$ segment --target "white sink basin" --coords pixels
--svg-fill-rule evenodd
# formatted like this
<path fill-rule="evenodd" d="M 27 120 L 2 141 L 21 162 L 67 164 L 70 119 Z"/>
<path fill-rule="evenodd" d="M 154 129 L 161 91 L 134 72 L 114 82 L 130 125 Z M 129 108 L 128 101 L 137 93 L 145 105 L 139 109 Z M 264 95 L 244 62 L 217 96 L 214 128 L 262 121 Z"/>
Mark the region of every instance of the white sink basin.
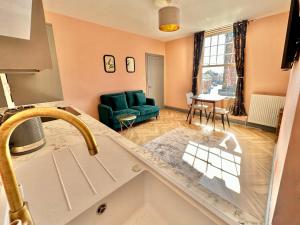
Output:
<path fill-rule="evenodd" d="M 152 225 L 224 225 L 227 224 L 218 218 L 201 205 L 198 205 L 190 200 L 173 187 L 163 182 L 150 172 L 145 171 L 138 176 L 92 207 L 87 210 L 79 216 L 67 224 L 70 225 Z M 103 212 L 99 215 L 98 210 Z M 102 205 L 101 209 L 98 208 Z"/>

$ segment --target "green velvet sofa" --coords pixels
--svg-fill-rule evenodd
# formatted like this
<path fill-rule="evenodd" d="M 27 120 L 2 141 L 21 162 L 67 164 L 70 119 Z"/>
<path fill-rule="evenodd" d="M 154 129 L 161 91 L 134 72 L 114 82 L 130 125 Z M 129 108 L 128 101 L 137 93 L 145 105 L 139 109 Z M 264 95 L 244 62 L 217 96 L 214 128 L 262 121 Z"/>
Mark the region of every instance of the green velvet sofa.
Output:
<path fill-rule="evenodd" d="M 118 116 L 126 114 L 132 114 L 137 116 L 135 123 L 141 122 L 149 119 L 153 117 L 157 117 L 159 114 L 159 107 L 155 106 L 155 100 L 150 98 L 146 98 L 142 90 L 135 91 L 129 91 L 116 93 L 106 94 L 100 96 L 100 104 L 98 105 L 98 109 L 100 121 L 109 127 L 116 130 L 120 128 L 120 124 L 117 118 Z"/>

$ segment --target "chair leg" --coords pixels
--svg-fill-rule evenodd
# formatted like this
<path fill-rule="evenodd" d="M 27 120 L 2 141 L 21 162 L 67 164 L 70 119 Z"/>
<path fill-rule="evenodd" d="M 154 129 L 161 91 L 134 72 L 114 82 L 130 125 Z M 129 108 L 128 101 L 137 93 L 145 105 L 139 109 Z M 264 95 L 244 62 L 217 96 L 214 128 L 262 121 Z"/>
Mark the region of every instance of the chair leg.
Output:
<path fill-rule="evenodd" d="M 207 119 L 206 125 L 207 125 L 211 115 L 211 112 L 209 112 Z"/>
<path fill-rule="evenodd" d="M 223 127 L 224 131 L 225 129 L 224 116 L 224 114 L 221 115 Z"/>
<path fill-rule="evenodd" d="M 229 128 L 230 127 L 230 123 L 229 118 L 227 113 L 226 115 L 227 120 L 228 124 Z"/>
<path fill-rule="evenodd" d="M 194 118 L 196 111 L 194 108 L 193 117 Z"/>
<path fill-rule="evenodd" d="M 202 124 L 202 110 L 200 110 L 200 124 Z"/>
<path fill-rule="evenodd" d="M 208 114 L 207 116 L 207 110 L 205 108 L 205 116 L 207 119 Z"/>
<path fill-rule="evenodd" d="M 191 113 L 192 107 L 190 107 L 187 117 L 186 121 L 188 121 L 188 119 Z"/>

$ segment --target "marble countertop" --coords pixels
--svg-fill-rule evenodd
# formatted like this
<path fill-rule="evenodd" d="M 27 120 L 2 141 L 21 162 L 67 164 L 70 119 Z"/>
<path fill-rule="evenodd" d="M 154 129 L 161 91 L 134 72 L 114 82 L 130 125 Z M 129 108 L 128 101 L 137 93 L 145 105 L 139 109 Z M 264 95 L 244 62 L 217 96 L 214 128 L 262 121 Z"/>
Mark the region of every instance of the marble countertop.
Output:
<path fill-rule="evenodd" d="M 78 110 L 83 114 L 78 117 L 86 123 L 93 133 L 100 148 L 100 153 L 97 157 L 109 167 L 117 181 L 106 173 L 107 181 L 101 183 L 106 183 L 106 189 L 99 191 L 99 183 L 97 187 L 97 182 L 94 178 L 91 183 L 96 183 L 95 187 L 87 186 L 83 181 L 78 181 L 79 185 L 84 186 L 90 190 L 82 192 L 87 194 L 77 193 L 75 188 L 74 193 L 80 194 L 75 198 L 70 197 L 69 202 L 85 202 L 82 207 L 75 207 L 76 203 L 70 206 L 62 194 L 60 184 L 57 178 L 57 174 L 49 174 L 57 179 L 53 188 L 49 188 L 53 184 L 47 183 L 47 179 L 42 179 L 48 172 L 44 170 L 28 179 L 28 172 L 34 163 L 38 167 L 48 164 L 57 158 L 57 163 L 60 170 L 73 166 L 67 161 L 74 156 L 80 158 L 84 165 L 97 161 L 94 157 L 89 157 L 83 139 L 78 131 L 69 124 L 61 120 L 57 120 L 49 122 L 43 123 L 44 130 L 47 142 L 46 146 L 34 153 L 20 157 L 14 157 L 13 161 L 19 181 L 23 184 L 25 197 L 30 202 L 30 198 L 34 198 L 35 191 L 51 193 L 54 188 L 60 189 L 60 194 L 54 195 L 52 201 L 48 202 L 48 206 L 60 200 L 65 202 L 59 212 L 55 210 L 54 204 L 49 213 L 40 207 L 31 207 L 33 215 L 37 215 L 38 220 L 58 214 L 58 216 L 54 218 L 61 222 L 56 224 L 63 224 L 81 213 L 84 209 L 85 205 L 92 205 L 136 175 L 131 169 L 133 165 L 137 164 L 141 161 L 148 167 L 152 169 L 208 209 L 221 218 L 229 224 L 258 225 L 262 225 L 263 221 L 259 221 L 254 217 L 247 213 L 203 187 L 194 185 L 161 160 L 154 158 L 142 147 L 130 141 L 93 118 Z M 39 104 L 39 106 L 63 106 L 64 102 L 54 102 L 50 103 Z M 119 162 L 125 163 L 112 163 L 112 157 Z M 53 224 L 53 220 L 46 223 L 36 223 L 39 224 Z M 38 186 L 32 187 L 37 183 L 31 181 L 36 181 L 40 182 Z M 67 183 L 73 183 L 72 179 L 66 180 Z M 96 171 L 103 173 L 104 169 Z M 116 152 L 110 152 L 114 148 Z M 44 201 L 40 199 L 42 205 Z M 77 166 L 77 172 L 80 173 Z"/>
<path fill-rule="evenodd" d="M 142 147 L 137 145 L 134 143 L 115 132 L 112 132 L 108 135 L 111 137 L 122 146 L 142 161 L 148 166 L 158 172 L 166 179 L 174 184 L 197 201 L 222 219 L 229 224 L 239 225 L 262 225 L 265 223 L 263 221 L 259 221 L 257 218 L 242 210 L 236 206 L 217 195 L 204 187 L 200 185 L 195 185 L 189 181 L 186 177 L 179 173 L 173 168 L 163 161 L 154 156 L 148 151 Z"/>

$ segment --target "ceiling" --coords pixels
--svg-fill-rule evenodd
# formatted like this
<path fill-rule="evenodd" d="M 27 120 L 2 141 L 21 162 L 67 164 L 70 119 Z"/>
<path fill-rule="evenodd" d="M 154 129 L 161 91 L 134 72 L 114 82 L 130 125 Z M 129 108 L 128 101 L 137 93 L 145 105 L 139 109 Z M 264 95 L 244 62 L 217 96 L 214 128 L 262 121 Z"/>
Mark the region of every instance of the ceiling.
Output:
<path fill-rule="evenodd" d="M 164 0 L 43 0 L 45 10 L 65 15 L 92 22 L 117 29 L 134 33 L 160 40 L 167 41 L 186 36 L 198 31 L 213 29 L 219 27 L 233 23 L 239 20 L 257 18 L 286 11 L 289 9 L 290 0 L 174 0 L 181 10 L 181 30 L 170 33 L 165 33 L 158 30 L 158 11 L 160 7 L 164 5 Z"/>

